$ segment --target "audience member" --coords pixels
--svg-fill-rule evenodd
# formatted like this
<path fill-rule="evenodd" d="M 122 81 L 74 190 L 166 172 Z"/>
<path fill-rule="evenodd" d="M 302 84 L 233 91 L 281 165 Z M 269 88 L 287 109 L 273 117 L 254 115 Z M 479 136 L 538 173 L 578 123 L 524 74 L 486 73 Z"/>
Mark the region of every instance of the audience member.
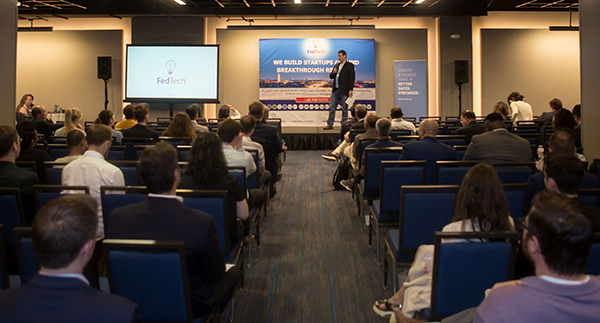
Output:
<path fill-rule="evenodd" d="M 100 124 L 95 124 L 89 128 L 87 138 L 88 150 L 84 153 L 82 157 L 69 163 L 62 171 L 62 185 L 75 186 L 89 186 L 90 194 L 97 202 L 99 207 L 98 210 L 99 223 L 98 230 L 98 238 L 104 237 L 104 227 L 102 215 L 101 193 L 100 190 L 101 186 L 125 186 L 123 173 L 119 168 L 107 162 L 105 158 L 110 149 L 112 136 L 111 130 L 108 126 Z"/>
<path fill-rule="evenodd" d="M 162 134 L 162 136 L 170 137 L 187 138 L 193 140 L 196 136 L 196 132 L 194 128 L 191 120 L 187 113 L 182 112 L 178 112 L 174 117 L 168 128 Z"/>
<path fill-rule="evenodd" d="M 574 118 L 576 122 L 576 125 L 573 130 L 576 139 L 577 141 L 578 138 L 580 143 L 581 133 L 581 109 L 580 104 L 578 104 L 573 107 L 572 112 Z"/>
<path fill-rule="evenodd" d="M 16 108 L 16 120 L 17 124 L 22 123 L 20 122 L 30 121 L 32 118 L 32 114 L 33 102 L 34 98 L 32 94 L 24 94 Z"/>
<path fill-rule="evenodd" d="M 401 143 L 391 140 L 390 135 L 392 122 L 388 119 L 382 118 L 377 121 L 375 127 L 378 137 L 378 141 L 367 146 L 366 148 L 381 148 L 400 147 L 404 146 Z M 366 175 L 366 166 L 365 155 L 363 151 L 361 167 L 359 171 L 355 177 L 351 179 L 342 180 L 340 183 L 343 187 L 350 191 L 353 191 L 355 184 L 360 182 Z"/>
<path fill-rule="evenodd" d="M 473 136 L 464 156 L 462 160 L 479 160 L 488 163 L 513 162 L 525 162 L 532 161 L 532 153 L 530 143 L 526 140 L 513 133 L 509 132 L 505 127 L 503 119 L 501 115 L 496 113 L 492 113 L 485 117 L 485 126 L 488 131 L 482 134 Z"/>
<path fill-rule="evenodd" d="M 512 111 L 511 114 L 511 119 L 515 125 L 519 121 L 533 121 L 533 114 L 531 106 L 527 103 L 523 101 L 524 95 L 518 92 L 512 92 L 508 97 L 507 101 Z"/>
<path fill-rule="evenodd" d="M 456 160 L 456 150 L 452 147 L 442 143 L 437 140 L 436 137 L 439 129 L 439 125 L 435 119 L 426 119 L 421 122 L 417 130 L 420 140 L 404 144 L 403 151 L 401 155 L 402 160 L 427 160 L 426 171 L 426 184 L 430 185 L 435 183 L 435 169 L 436 161 L 445 161 Z"/>
<path fill-rule="evenodd" d="M 538 194 L 534 200 L 534 205 L 523 222 L 523 237 L 521 245 L 526 256 L 535 265 L 535 276 L 525 278 L 519 281 L 512 281 L 496 284 L 478 308 L 474 323 L 505 322 L 600 322 L 600 282 L 597 277 L 589 276 L 584 274 L 592 242 L 592 232 L 589 221 L 580 207 L 576 202 L 557 193 L 545 191 Z"/>
<path fill-rule="evenodd" d="M 343 154 L 347 157 L 349 157 L 352 165 L 355 170 L 360 170 L 359 164 L 361 160 L 362 154 L 360 144 L 360 140 L 367 139 L 377 139 L 378 135 L 376 129 L 376 123 L 380 118 L 374 113 L 368 113 L 363 122 L 362 121 L 363 126 L 366 131 L 364 133 L 360 133 L 355 136 L 350 147 L 350 150 L 346 149 Z M 351 153 L 349 156 L 345 154 Z"/>
<path fill-rule="evenodd" d="M 227 105 L 223 105 L 219 108 L 218 115 L 218 120 L 221 121 L 228 118 L 235 119 L 239 119 L 241 116 L 239 112 L 229 104 L 225 104 Z"/>
<path fill-rule="evenodd" d="M 353 124 L 350 129 L 353 130 L 364 130 L 365 126 L 364 122 L 366 117 L 368 113 L 368 111 L 365 105 L 361 104 L 355 104 L 357 117 L 359 121 Z"/>
<path fill-rule="evenodd" d="M 558 110 L 563 108 L 562 102 L 559 98 L 554 98 L 549 102 L 550 110 L 550 111 L 543 112 L 537 119 L 534 120 L 541 122 L 540 123 L 542 127 L 545 123 L 553 122 L 552 121 L 554 115 L 554 112 Z"/>
<path fill-rule="evenodd" d="M 582 162 L 587 162 L 585 156 L 577 153 L 577 149 L 572 135 L 566 131 L 560 130 L 553 133 L 550 137 L 548 141 L 548 152 L 571 153 L 573 152 L 578 159 Z M 536 162 L 536 167 L 539 171 L 543 171 L 544 163 L 544 155 Z"/>
<path fill-rule="evenodd" d="M 266 106 L 264 106 L 263 119 L 261 120 L 263 123 L 267 123 L 267 121 L 269 118 L 269 108 Z"/>
<path fill-rule="evenodd" d="M 122 144 L 123 135 L 120 131 L 112 129 L 113 126 L 115 122 L 113 112 L 109 110 L 104 109 L 106 110 L 101 110 L 96 120 L 95 119 L 95 124 L 103 124 L 111 128 L 112 135 L 115 139 L 116 143 L 121 144 Z"/>
<path fill-rule="evenodd" d="M 207 314 L 211 311 L 215 304 L 219 304 L 222 310 L 228 303 L 236 286 L 240 279 L 239 267 L 234 267 L 226 272 L 223 254 L 220 247 L 214 218 L 209 214 L 186 207 L 183 203 L 183 198 L 176 195 L 176 190 L 181 180 L 181 176 L 176 149 L 171 145 L 164 142 L 143 150 L 138 167 L 138 172 L 143 179 L 149 192 L 148 197 L 142 202 L 118 208 L 111 213 L 107 234 L 109 238 L 120 239 L 148 239 L 162 241 L 183 241 L 185 244 L 193 310 L 195 319 Z"/>
<path fill-rule="evenodd" d="M 511 113 L 509 112 L 509 108 L 507 104 L 504 102 L 500 101 L 496 103 L 493 109 L 492 113 L 497 113 L 501 115 L 502 115 L 504 121 L 511 121 L 511 116 L 510 118 Z"/>
<path fill-rule="evenodd" d="M 353 105 L 350 109 L 351 118 L 348 120 L 343 122 L 341 126 L 340 133 L 340 139 L 343 140 L 346 133 L 346 132 L 350 131 L 351 126 L 358 122 L 359 122 L 359 120 L 356 115 L 356 105 Z"/>
<path fill-rule="evenodd" d="M 23 122 L 18 124 L 16 128 L 21 139 L 21 149 L 20 154 L 16 161 L 29 162 L 34 161 L 38 175 L 41 180 L 45 179 L 45 174 L 44 161 L 51 161 L 51 158 L 45 150 L 36 148 L 38 140 L 38 134 L 36 130 L 36 125 L 32 122 Z"/>
<path fill-rule="evenodd" d="M 573 136 L 573 129 L 577 124 L 573 115 L 569 110 L 565 109 L 560 109 L 555 111 L 553 116 L 552 123 L 553 128 L 557 131 L 561 130 L 569 133 Z"/>
<path fill-rule="evenodd" d="M 195 132 L 208 132 L 209 130 L 207 126 L 201 125 L 196 122 L 204 117 L 200 116 L 200 112 L 202 111 L 202 107 L 198 104 L 194 103 L 189 106 L 186 109 L 185 113 L 187 113 L 190 118 L 192 127 L 193 127 Z"/>
<path fill-rule="evenodd" d="M 267 170 L 265 168 L 265 160 L 264 151 L 263 147 L 259 143 L 252 141 L 251 137 L 254 131 L 256 124 L 256 120 L 252 115 L 248 115 L 240 118 L 240 123 L 242 127 L 243 136 L 242 141 L 242 147 L 245 149 L 258 150 L 258 163 L 257 168 L 260 176 L 260 180 L 261 184 L 264 184 L 270 182 L 272 174 Z"/>
<path fill-rule="evenodd" d="M 395 107 L 391 109 L 391 129 L 394 130 L 411 130 L 410 135 L 415 135 L 416 131 L 416 129 L 415 125 L 411 122 L 403 120 L 402 118 L 404 114 L 401 108 L 397 106 L 395 106 Z"/>
<path fill-rule="evenodd" d="M 91 259 L 95 249 L 98 221 L 96 217 L 97 205 L 93 198 L 85 195 L 62 196 L 46 204 L 37 215 L 32 228 L 32 241 L 35 254 L 41 268 L 39 272 L 23 286 L 0 294 L 0 321 L 5 322 L 116 322 L 127 323 L 141 321 L 138 315 L 138 305 L 120 296 L 103 292 L 92 287 L 83 273 L 84 268 Z"/>
<path fill-rule="evenodd" d="M 32 119 L 35 123 L 37 128 L 38 133 L 44 134 L 46 141 L 50 142 L 50 136 L 53 136 L 55 131 L 60 128 L 61 128 L 61 124 L 55 124 L 52 120 L 48 115 L 46 109 L 42 106 L 37 106 L 32 109 Z"/>
<path fill-rule="evenodd" d="M 188 155 L 188 165 L 186 169 L 185 174 L 181 181 L 180 188 L 184 189 L 205 190 L 227 190 L 231 202 L 236 201 L 228 206 L 230 213 L 228 216 L 230 244 L 235 245 L 240 241 L 241 235 L 241 230 L 236 219 L 247 220 L 249 212 L 246 195 L 236 177 L 229 174 L 226 161 L 223 152 L 222 143 L 217 134 L 210 132 L 205 133 L 200 133 L 192 143 L 192 147 Z"/>
<path fill-rule="evenodd" d="M 130 128 L 137 124 L 137 122 L 134 118 L 133 105 L 129 104 L 123 108 L 123 114 L 125 118 L 126 119 L 119 122 L 114 126 L 115 130 L 125 130 Z"/>
<path fill-rule="evenodd" d="M 77 108 L 70 108 L 65 111 L 65 122 L 64 126 L 55 131 L 55 136 L 66 136 L 69 132 L 73 130 L 77 130 L 85 132 L 83 125 L 82 126 L 80 122 L 83 116 L 82 112 Z"/>
<path fill-rule="evenodd" d="M 469 145 L 473 136 L 486 132 L 486 127 L 480 124 L 476 121 L 476 117 L 473 111 L 468 110 L 461 112 L 461 121 L 462 127 L 456 130 L 456 135 L 465 135 L 464 142 L 465 145 Z"/>
<path fill-rule="evenodd" d="M 264 149 L 265 157 L 265 161 L 266 169 L 272 174 L 270 193 L 273 196 L 276 192 L 276 188 L 275 184 L 279 179 L 278 173 L 279 173 L 278 155 L 283 151 L 283 146 L 280 134 L 276 126 L 267 124 L 258 120 L 262 120 L 264 112 L 264 105 L 259 101 L 254 101 L 249 106 L 249 114 L 257 120 L 254 132 L 251 137 L 252 141 L 260 142 Z"/>
<path fill-rule="evenodd" d="M 19 156 L 21 149 L 20 139 L 16 129 L 10 126 L 0 125 L 0 187 L 14 187 L 19 188 L 26 220 L 26 225 L 31 224 L 35 213 L 33 201 L 33 185 L 39 184 L 40 182 L 37 174 L 19 168 L 15 163 L 17 157 Z"/>
<path fill-rule="evenodd" d="M 149 105 L 146 103 L 140 103 L 134 107 L 133 111 L 137 124 L 128 129 L 123 131 L 123 138 L 150 138 L 155 142 L 159 140 L 159 136 L 157 132 L 152 130 L 147 127 L 147 124 L 149 116 Z"/>
<path fill-rule="evenodd" d="M 349 158 L 352 154 L 352 150 L 350 146 L 352 145 L 352 141 L 350 139 L 350 134 L 352 130 L 364 130 L 365 128 L 364 123 L 367 112 L 366 106 L 362 104 L 356 104 L 350 109 L 356 111 L 353 115 L 355 121 L 345 126 L 347 130 L 343 132 L 343 139 L 339 146 L 330 153 L 326 155 L 322 155 L 322 159 L 323 158 L 327 160 L 336 161 L 337 157 L 344 156 Z M 342 124 L 342 130 L 344 130 L 344 124 Z M 356 125 L 359 129 L 354 128 Z"/>
<path fill-rule="evenodd" d="M 457 196 L 452 222 L 444 227 L 442 232 L 477 232 L 510 231 L 514 230 L 514 221 L 510 215 L 508 206 L 501 183 L 493 167 L 487 164 L 479 163 L 471 168 L 464 177 Z M 434 256 L 434 245 L 424 245 L 419 247 L 413 263 L 410 268 L 405 282 L 395 295 L 389 299 L 376 302 L 372 309 L 379 315 L 384 317 L 395 315 L 396 321 L 401 322 L 422 322 L 419 311 L 429 309 L 433 268 L 427 268 L 426 259 Z M 455 240 L 445 240 L 444 243 L 475 243 L 479 240 L 470 241 L 454 239 Z"/>
<path fill-rule="evenodd" d="M 64 157 L 58 158 L 54 161 L 57 163 L 63 163 L 67 164 L 74 160 L 79 159 L 87 149 L 87 143 L 85 134 L 79 131 L 71 131 L 67 136 L 67 146 L 69 150 L 69 154 Z M 56 165 L 52 168 L 64 168 L 66 165 Z"/>

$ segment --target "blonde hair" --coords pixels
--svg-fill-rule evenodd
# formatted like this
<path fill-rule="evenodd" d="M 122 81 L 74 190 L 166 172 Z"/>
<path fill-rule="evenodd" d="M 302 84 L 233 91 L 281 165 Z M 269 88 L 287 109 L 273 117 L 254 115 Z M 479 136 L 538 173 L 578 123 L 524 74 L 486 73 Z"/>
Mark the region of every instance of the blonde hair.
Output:
<path fill-rule="evenodd" d="M 69 133 L 71 130 L 78 129 L 76 124 L 75 121 L 82 118 L 83 116 L 82 112 L 77 108 L 70 108 L 66 110 L 65 115 L 65 135 Z"/>

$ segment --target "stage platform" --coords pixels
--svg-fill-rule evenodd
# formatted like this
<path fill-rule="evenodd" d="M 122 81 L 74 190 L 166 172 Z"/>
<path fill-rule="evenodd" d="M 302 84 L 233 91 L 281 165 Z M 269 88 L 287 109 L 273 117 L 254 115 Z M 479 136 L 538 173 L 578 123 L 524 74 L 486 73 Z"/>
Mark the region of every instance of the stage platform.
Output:
<path fill-rule="evenodd" d="M 289 150 L 334 150 L 338 145 L 338 139 L 340 139 L 340 124 L 334 125 L 334 129 L 330 130 L 323 130 L 323 126 L 317 127 L 282 127 L 282 138 L 285 142 Z"/>

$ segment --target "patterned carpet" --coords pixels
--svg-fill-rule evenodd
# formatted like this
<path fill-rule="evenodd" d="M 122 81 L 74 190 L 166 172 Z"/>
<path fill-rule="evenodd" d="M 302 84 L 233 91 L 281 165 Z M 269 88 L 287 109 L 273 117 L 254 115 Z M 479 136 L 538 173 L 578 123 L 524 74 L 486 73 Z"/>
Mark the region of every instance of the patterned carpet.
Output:
<path fill-rule="evenodd" d="M 337 163 L 319 157 L 328 151 L 306 151 L 289 151 L 283 170 L 283 179 L 277 186 L 278 192 L 274 199 L 262 235 L 261 247 L 253 255 L 252 267 L 246 270 L 246 290 L 238 294 L 235 306 L 235 322 L 387 322 L 372 311 L 372 305 L 375 300 L 392 296 L 382 288 L 382 268 L 377 266 L 375 252 L 368 247 L 368 234 L 362 231 L 355 204 L 348 191 L 334 191 L 331 182 Z"/>

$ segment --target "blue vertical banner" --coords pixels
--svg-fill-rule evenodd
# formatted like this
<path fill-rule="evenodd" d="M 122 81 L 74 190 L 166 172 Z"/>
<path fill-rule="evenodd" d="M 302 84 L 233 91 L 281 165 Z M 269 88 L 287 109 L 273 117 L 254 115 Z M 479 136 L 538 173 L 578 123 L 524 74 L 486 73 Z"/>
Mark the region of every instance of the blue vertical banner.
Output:
<path fill-rule="evenodd" d="M 413 60 L 411 61 L 394 61 L 395 98 L 395 105 L 402 108 L 404 115 L 408 117 L 428 116 L 427 69 L 427 64 L 426 60 Z"/>
<path fill-rule="evenodd" d="M 281 118 L 283 126 L 322 126 L 326 124 L 332 87 L 332 82 L 329 76 L 337 60 L 338 51 L 344 49 L 347 53 L 347 60 L 355 64 L 355 81 L 353 95 L 356 104 L 365 104 L 369 111 L 375 111 L 375 64 L 374 39 L 338 39 L 316 38 L 295 38 L 291 39 L 259 39 L 260 67 L 260 101 L 270 109 L 270 117 Z M 341 107 L 337 106 L 336 123 L 341 121 Z"/>

